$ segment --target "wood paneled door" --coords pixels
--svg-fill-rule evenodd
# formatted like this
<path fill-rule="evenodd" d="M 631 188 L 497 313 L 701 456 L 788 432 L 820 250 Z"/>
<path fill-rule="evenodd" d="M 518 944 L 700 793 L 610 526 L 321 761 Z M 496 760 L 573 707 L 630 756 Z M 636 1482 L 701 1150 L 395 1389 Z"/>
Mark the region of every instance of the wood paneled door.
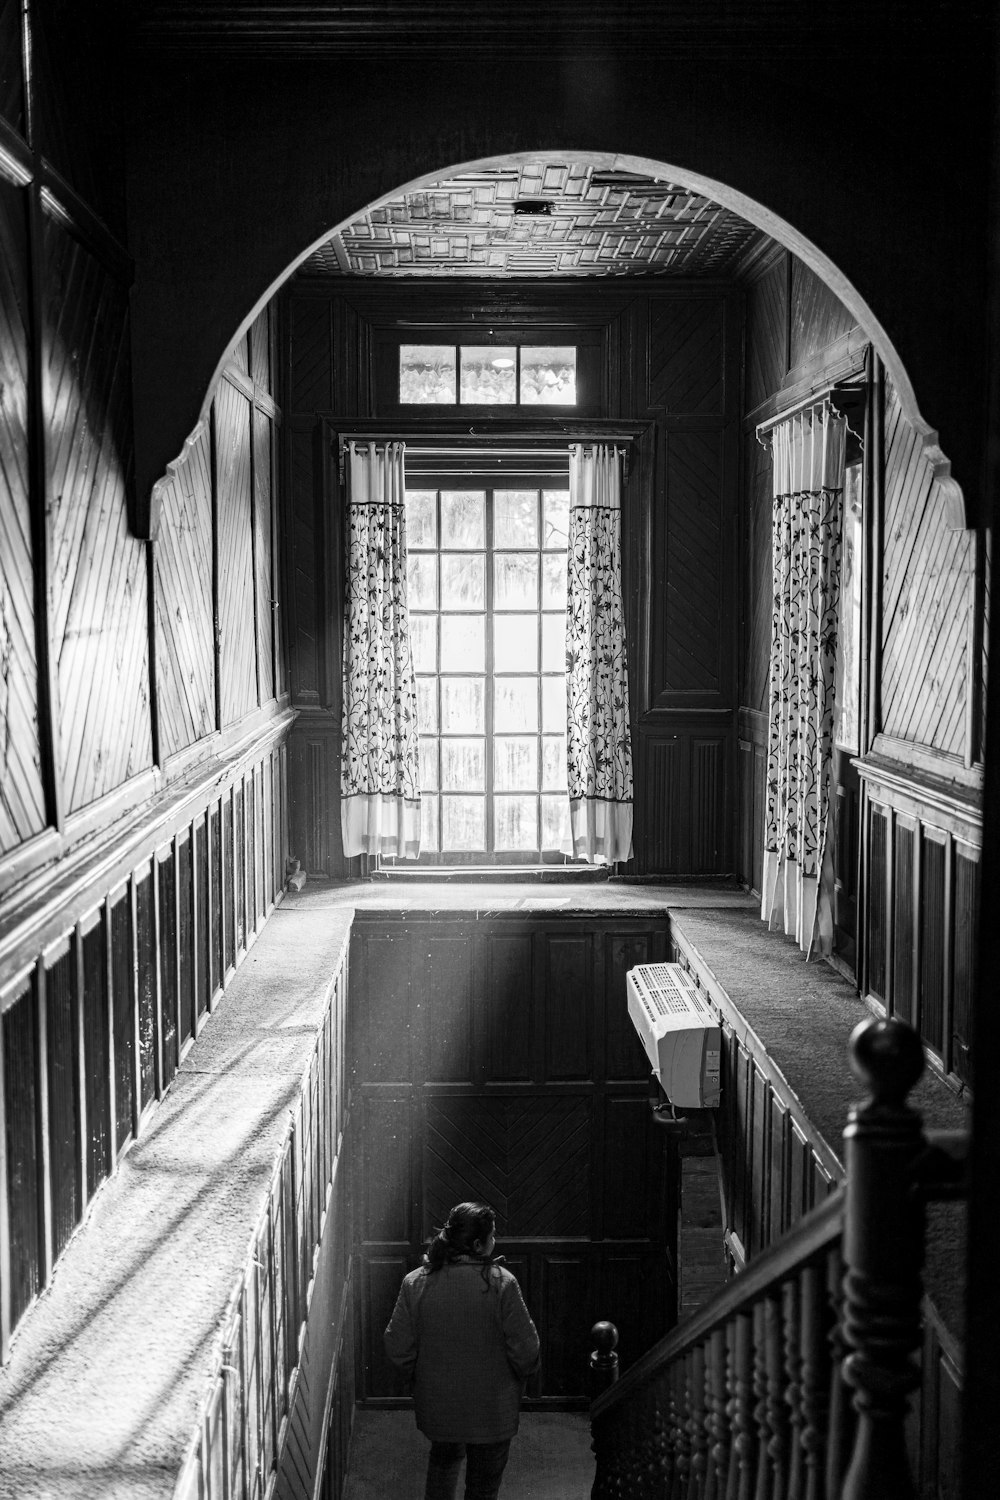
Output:
<path fill-rule="evenodd" d="M 418 1264 L 424 1243 L 455 1202 L 482 1198 L 496 1208 L 501 1249 L 519 1281 L 542 1338 L 542 1371 L 528 1389 L 528 1399 L 549 1405 L 578 1402 L 583 1396 L 591 1326 L 598 1318 L 611 1317 L 620 1328 L 622 1363 L 631 1363 L 669 1329 L 675 1312 L 676 1170 L 663 1137 L 650 1122 L 647 1062 L 626 1014 L 625 972 L 634 965 L 667 957 L 667 918 L 600 919 L 520 912 L 481 916 L 356 914 L 351 956 L 356 1082 L 360 1085 L 361 1139 L 358 1230 L 361 1273 L 359 1399 L 397 1402 L 406 1392 L 382 1354 L 382 1334 L 404 1274 Z"/>

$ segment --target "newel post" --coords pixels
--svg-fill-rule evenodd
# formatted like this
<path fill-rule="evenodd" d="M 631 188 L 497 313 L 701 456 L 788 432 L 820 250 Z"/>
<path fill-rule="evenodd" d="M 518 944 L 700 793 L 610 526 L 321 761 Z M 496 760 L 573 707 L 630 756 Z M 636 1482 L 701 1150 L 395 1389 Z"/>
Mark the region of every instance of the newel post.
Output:
<path fill-rule="evenodd" d="M 924 1068 L 923 1050 L 918 1034 L 901 1022 L 890 1019 L 864 1022 L 851 1034 L 850 1051 L 851 1068 L 868 1089 L 870 1098 L 850 1110 L 845 1136 L 847 1174 L 844 1243 L 844 1337 L 849 1353 L 843 1368 L 859 1418 L 854 1449 L 842 1492 L 843 1500 L 913 1500 L 917 1494 L 906 1454 L 904 1426 L 910 1393 L 920 1385 L 920 1373 L 912 1357 L 921 1340 L 922 1269 L 924 1252 L 924 1210 L 914 1187 L 913 1164 L 924 1146 L 920 1116 L 905 1101 Z"/>
<path fill-rule="evenodd" d="M 608 1321 L 600 1321 L 594 1325 L 591 1331 L 591 1338 L 594 1346 L 589 1360 L 588 1381 L 588 1393 L 591 1400 L 595 1400 L 601 1393 L 617 1381 L 619 1373 L 618 1355 L 615 1351 L 618 1341 L 618 1332 L 614 1324 Z"/>

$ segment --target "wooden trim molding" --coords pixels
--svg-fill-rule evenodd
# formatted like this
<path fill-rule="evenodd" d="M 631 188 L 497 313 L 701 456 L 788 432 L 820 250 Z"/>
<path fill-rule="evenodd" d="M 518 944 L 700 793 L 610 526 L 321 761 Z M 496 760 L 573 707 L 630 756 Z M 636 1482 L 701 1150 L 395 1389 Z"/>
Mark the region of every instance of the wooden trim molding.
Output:
<path fill-rule="evenodd" d="M 872 799 L 888 802 L 900 811 L 948 830 L 971 843 L 980 844 L 982 837 L 982 768 L 966 768 L 958 757 L 949 757 L 879 735 L 872 754 L 852 760 Z"/>

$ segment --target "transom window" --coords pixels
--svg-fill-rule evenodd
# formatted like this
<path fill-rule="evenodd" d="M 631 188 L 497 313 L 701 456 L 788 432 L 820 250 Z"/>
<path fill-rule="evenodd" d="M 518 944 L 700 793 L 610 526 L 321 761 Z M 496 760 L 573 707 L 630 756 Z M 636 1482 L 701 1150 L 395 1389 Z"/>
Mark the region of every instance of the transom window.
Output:
<path fill-rule="evenodd" d="M 422 816 L 421 854 L 432 862 L 525 861 L 570 851 L 567 789 L 565 653 L 568 483 L 506 479 L 502 487 L 426 477 L 411 480 L 406 491 L 409 620 L 417 686 Z"/>
<path fill-rule="evenodd" d="M 399 347 L 399 405 L 450 404 L 484 406 L 575 405 L 577 401 L 577 347 L 512 344 L 508 346 L 403 343 Z"/>

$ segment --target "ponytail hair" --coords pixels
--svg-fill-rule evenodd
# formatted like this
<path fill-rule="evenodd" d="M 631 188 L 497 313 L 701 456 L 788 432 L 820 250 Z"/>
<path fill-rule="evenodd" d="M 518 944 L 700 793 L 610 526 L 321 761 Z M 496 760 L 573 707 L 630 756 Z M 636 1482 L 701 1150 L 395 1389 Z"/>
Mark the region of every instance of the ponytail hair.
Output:
<path fill-rule="evenodd" d="M 495 1255 L 484 1256 L 473 1247 L 477 1241 L 486 1242 L 495 1230 L 496 1215 L 491 1206 L 480 1202 L 464 1202 L 452 1208 L 445 1223 L 428 1242 L 423 1264 L 428 1274 L 435 1274 L 444 1266 L 466 1258 L 479 1259 L 482 1263 L 482 1277 L 488 1288 L 490 1270 L 496 1259 Z"/>

